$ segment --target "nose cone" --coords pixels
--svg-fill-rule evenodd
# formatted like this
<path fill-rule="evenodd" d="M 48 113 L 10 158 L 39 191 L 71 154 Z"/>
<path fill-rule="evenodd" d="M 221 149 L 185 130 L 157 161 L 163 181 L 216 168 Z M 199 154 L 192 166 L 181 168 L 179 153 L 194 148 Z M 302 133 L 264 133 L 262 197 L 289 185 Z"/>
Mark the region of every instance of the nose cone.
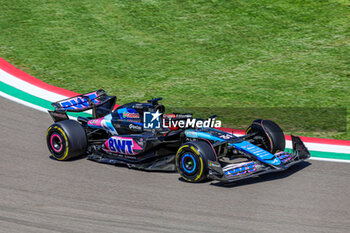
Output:
<path fill-rule="evenodd" d="M 257 146 L 246 141 L 242 141 L 244 142 L 236 143 L 234 145 L 235 147 L 240 150 L 253 155 L 256 156 L 257 159 L 265 163 L 277 166 L 281 165 L 281 160 L 274 155 L 267 151 Z"/>

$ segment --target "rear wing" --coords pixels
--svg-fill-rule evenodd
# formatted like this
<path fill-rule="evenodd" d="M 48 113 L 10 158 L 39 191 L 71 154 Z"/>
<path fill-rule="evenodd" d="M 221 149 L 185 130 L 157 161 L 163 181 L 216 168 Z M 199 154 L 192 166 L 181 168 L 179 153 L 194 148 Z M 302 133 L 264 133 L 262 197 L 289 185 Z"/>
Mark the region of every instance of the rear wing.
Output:
<path fill-rule="evenodd" d="M 64 120 L 68 119 L 67 112 L 81 112 L 86 111 L 92 109 L 93 118 L 99 118 L 108 114 L 112 111 L 116 101 L 116 96 L 110 96 L 103 90 L 98 90 L 93 92 L 88 93 L 65 99 L 51 104 L 55 109 L 54 111 L 48 110 L 50 115 L 55 122 Z"/>

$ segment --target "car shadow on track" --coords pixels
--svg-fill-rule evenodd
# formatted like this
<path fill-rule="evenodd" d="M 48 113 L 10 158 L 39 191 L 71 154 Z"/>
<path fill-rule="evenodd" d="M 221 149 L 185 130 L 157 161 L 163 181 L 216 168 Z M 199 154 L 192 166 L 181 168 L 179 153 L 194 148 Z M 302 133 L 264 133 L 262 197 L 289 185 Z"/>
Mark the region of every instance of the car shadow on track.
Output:
<path fill-rule="evenodd" d="M 294 174 L 294 173 L 298 172 L 311 165 L 311 163 L 306 161 L 303 161 L 303 162 L 296 164 L 288 169 L 284 171 L 265 174 L 261 175 L 257 177 L 253 177 L 242 180 L 236 181 L 237 182 L 227 183 L 221 182 L 213 183 L 216 181 L 208 181 L 210 182 L 214 182 L 210 184 L 218 187 L 231 188 L 258 183 L 276 180 L 278 179 L 282 179 Z"/>
<path fill-rule="evenodd" d="M 61 161 L 59 162 L 72 162 L 86 158 L 87 158 L 87 155 L 83 155 L 72 159 Z M 51 155 L 49 155 L 49 158 L 56 161 L 60 161 L 58 160 Z"/>

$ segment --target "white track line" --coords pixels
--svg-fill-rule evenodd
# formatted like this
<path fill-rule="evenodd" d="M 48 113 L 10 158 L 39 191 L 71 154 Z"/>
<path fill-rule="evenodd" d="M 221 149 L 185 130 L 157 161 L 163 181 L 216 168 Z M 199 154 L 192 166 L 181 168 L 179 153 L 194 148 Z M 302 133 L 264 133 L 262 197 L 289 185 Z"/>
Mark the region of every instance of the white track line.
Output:
<path fill-rule="evenodd" d="M 324 161 L 329 162 L 333 162 L 346 163 L 350 163 L 350 160 L 338 159 L 321 158 L 319 158 L 321 157 L 310 157 L 311 160 Z"/>
<path fill-rule="evenodd" d="M 349 158 L 350 156 L 350 147 L 348 146 L 336 145 L 324 144 L 312 143 L 304 142 L 305 145 L 309 150 L 314 151 L 327 152 L 336 153 L 340 153 L 349 154 Z M 292 148 L 292 143 L 290 140 L 286 140 L 286 147 L 288 148 Z"/>
<path fill-rule="evenodd" d="M 40 111 L 45 112 L 47 113 L 47 109 L 33 104 L 22 100 L 15 97 L 9 95 L 1 91 L 0 92 L 0 96 L 1 96 L 10 100 L 26 106 Z"/>
<path fill-rule="evenodd" d="M 55 102 L 69 98 L 66 96 L 60 95 L 41 88 L 34 85 L 26 82 L 4 71 L 0 69 L 0 81 L 4 82 L 6 84 L 16 88 L 31 95 L 47 100 L 51 102 Z"/>
<path fill-rule="evenodd" d="M 38 106 L 22 100 L 7 94 L 1 91 L 0 92 L 0 96 L 1 96 L 10 100 L 26 106 L 40 111 L 48 114 L 48 109 Z M 73 119 L 75 120 L 78 118 L 71 116 L 68 115 L 69 119 Z"/>
<path fill-rule="evenodd" d="M 69 98 L 69 97 L 55 93 L 26 82 L 0 69 L 0 81 L 3 82 L 8 85 L 18 89 L 33 96 L 46 100 L 50 102 L 54 102 L 61 101 L 61 100 Z M 31 104 L 28 102 L 24 101 L 20 102 L 20 99 L 16 98 L 17 99 L 13 101 L 20 103 L 24 102 L 27 103 L 23 105 L 29 106 L 29 105 L 33 108 L 42 111 L 44 108 Z M 87 110 L 86 113 L 92 114 L 92 110 Z M 4 93 L 3 94 L 8 96 L 4 98 L 6 98 L 10 99 L 8 95 Z"/>

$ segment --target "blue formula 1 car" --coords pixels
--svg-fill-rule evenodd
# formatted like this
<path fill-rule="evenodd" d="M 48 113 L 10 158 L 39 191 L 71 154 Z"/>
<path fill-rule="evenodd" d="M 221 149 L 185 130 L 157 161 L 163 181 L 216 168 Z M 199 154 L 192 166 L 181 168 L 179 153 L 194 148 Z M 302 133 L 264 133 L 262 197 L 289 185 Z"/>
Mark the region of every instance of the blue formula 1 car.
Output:
<path fill-rule="evenodd" d="M 230 133 L 213 128 L 198 128 L 194 127 L 178 128 L 161 127 L 149 129 L 144 127 L 143 120 L 144 112 L 159 112 L 164 113 L 165 107 L 157 102 L 162 98 L 150 100 L 146 103 L 133 102 L 120 106 L 113 111 L 117 97 L 108 95 L 102 90 L 96 91 L 53 103 L 55 110 L 49 112 L 55 123 L 48 128 L 46 138 L 49 151 L 56 160 L 69 160 L 86 155 L 92 161 L 111 164 L 125 164 L 130 168 L 134 168 L 153 171 L 178 171 L 183 179 L 190 182 L 199 182 L 207 179 L 211 179 L 226 182 L 230 182 L 272 172 L 282 171 L 310 157 L 309 152 L 299 137 L 292 136 L 293 151 L 291 153 L 285 152 L 285 137 L 280 127 L 274 122 L 267 120 L 255 120 L 247 130 L 244 136 L 238 137 Z M 163 121 L 185 121 L 202 120 L 193 118 L 191 114 L 163 114 Z M 78 113 L 92 109 L 92 117 L 86 117 L 78 116 L 76 120 L 68 119 L 67 112 L 74 112 Z"/>

